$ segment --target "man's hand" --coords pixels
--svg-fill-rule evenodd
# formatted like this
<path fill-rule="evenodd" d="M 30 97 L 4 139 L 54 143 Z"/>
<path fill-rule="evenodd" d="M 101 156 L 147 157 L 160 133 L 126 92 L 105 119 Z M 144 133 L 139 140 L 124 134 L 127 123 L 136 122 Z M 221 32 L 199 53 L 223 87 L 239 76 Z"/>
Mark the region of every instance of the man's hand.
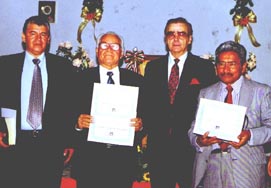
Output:
<path fill-rule="evenodd" d="M 93 120 L 93 117 L 88 114 L 81 114 L 78 118 L 78 119 L 77 123 L 76 128 L 81 129 L 85 128 L 89 128 L 91 122 L 92 124 Z"/>
<path fill-rule="evenodd" d="M 270 155 L 267 168 L 268 174 L 270 178 L 271 176 L 271 155 Z"/>
<path fill-rule="evenodd" d="M 6 144 L 5 145 L 4 140 L 5 136 L 6 138 L 6 133 L 2 132 L 0 132 L 0 147 L 3 148 L 7 148 L 10 146 Z"/>
<path fill-rule="evenodd" d="M 230 142 L 228 143 L 234 147 L 234 148 L 239 149 L 239 148 L 247 143 L 251 136 L 251 134 L 249 130 L 243 130 L 238 137 L 239 141 L 240 142 Z"/>
<path fill-rule="evenodd" d="M 215 138 L 217 137 L 208 137 L 209 133 L 210 132 L 207 132 L 203 135 L 198 135 L 197 138 L 196 143 L 197 141 L 197 143 L 200 147 L 207 146 L 217 143 L 220 143 L 221 141 L 222 140 Z"/>
<path fill-rule="evenodd" d="M 131 121 L 131 125 L 135 127 L 135 130 L 136 132 L 141 130 L 142 128 L 142 119 L 140 118 L 132 118 Z"/>

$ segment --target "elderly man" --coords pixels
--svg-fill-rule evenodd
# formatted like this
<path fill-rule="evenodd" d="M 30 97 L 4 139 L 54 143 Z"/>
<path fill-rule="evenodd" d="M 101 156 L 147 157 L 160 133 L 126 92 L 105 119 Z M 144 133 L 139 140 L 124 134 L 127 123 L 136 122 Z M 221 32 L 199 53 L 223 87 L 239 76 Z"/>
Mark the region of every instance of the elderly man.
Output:
<path fill-rule="evenodd" d="M 196 157 L 194 163 L 194 177 L 193 188 L 197 188 L 201 180 L 206 188 L 265 188 L 266 160 L 263 145 L 271 140 L 271 88 L 267 85 L 259 83 L 255 81 L 249 80 L 242 75 L 246 72 L 246 51 L 245 47 L 238 43 L 232 41 L 228 41 L 219 45 L 215 52 L 216 58 L 216 65 L 217 75 L 221 81 L 200 91 L 199 99 L 203 98 L 220 101 L 226 100 L 229 103 L 247 107 L 246 114 L 247 120 L 247 124 L 238 136 L 239 142 L 226 142 L 215 137 L 209 137 L 207 132 L 203 135 L 197 135 L 193 133 L 194 125 L 194 121 L 188 134 L 191 143 L 197 151 Z M 215 149 L 215 144 L 220 149 Z"/>
<path fill-rule="evenodd" d="M 123 55 L 124 46 L 122 38 L 114 32 L 107 32 L 99 37 L 97 42 L 96 53 L 99 66 L 90 69 L 82 73 L 83 78 L 81 79 L 78 91 L 78 103 L 76 108 L 78 115 L 76 128 L 81 139 L 78 146 L 78 153 L 74 156 L 76 161 L 74 165 L 75 173 L 77 177 L 78 188 L 84 188 L 93 187 L 106 188 L 110 187 L 127 188 L 131 187 L 136 177 L 137 153 L 136 142 L 140 142 L 140 138 L 142 123 L 141 118 L 135 117 L 131 119 L 131 123 L 135 128 L 135 142 L 133 147 L 87 141 L 87 134 L 91 125 L 91 123 L 95 121 L 95 117 L 90 114 L 93 92 L 93 87 L 94 83 L 110 84 L 132 86 L 141 88 L 143 77 L 134 72 L 119 67 L 119 62 Z M 140 101 L 138 107 L 138 116 L 140 109 L 139 111 Z M 113 93 L 107 93 L 108 97 Z"/>

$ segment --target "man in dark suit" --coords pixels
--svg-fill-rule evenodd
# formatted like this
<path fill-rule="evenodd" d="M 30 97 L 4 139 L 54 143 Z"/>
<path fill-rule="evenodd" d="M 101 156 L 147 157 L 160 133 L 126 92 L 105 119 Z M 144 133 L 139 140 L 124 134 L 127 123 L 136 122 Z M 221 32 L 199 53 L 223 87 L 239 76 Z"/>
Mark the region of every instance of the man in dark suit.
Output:
<path fill-rule="evenodd" d="M 138 117 L 131 117 L 131 125 L 135 127 L 135 136 L 133 146 L 127 146 L 104 143 L 90 141 L 86 141 L 90 126 L 94 126 L 91 123 L 95 122 L 95 117 L 91 113 L 92 100 L 94 83 L 102 83 L 100 84 L 113 83 L 116 85 L 121 85 L 139 87 L 139 91 L 142 84 L 143 78 L 138 74 L 129 70 L 120 68 L 119 65 L 120 60 L 123 56 L 123 50 L 124 50 L 122 37 L 113 32 L 107 32 L 99 37 L 97 44 L 96 51 L 98 63 L 98 66 L 82 72 L 82 77 L 80 81 L 80 85 L 77 91 L 77 117 L 76 115 L 77 123 L 76 128 L 80 141 L 74 157 L 73 172 L 77 180 L 77 184 L 78 188 L 84 188 L 93 187 L 106 188 L 110 187 L 127 188 L 131 187 L 136 177 L 137 157 L 137 145 L 140 140 L 140 136 L 142 127 L 142 123 L 139 112 L 140 106 L 140 102 L 138 102 Z M 108 97 L 110 98 L 111 93 L 107 93 Z M 125 100 L 129 99 L 129 95 Z"/>
<path fill-rule="evenodd" d="M 217 81 L 213 64 L 209 61 L 194 55 L 190 52 L 192 41 L 193 30 L 191 24 L 185 19 L 180 17 L 168 20 L 164 32 L 165 36 L 164 40 L 168 51 L 167 55 L 158 59 L 148 63 L 145 70 L 143 95 L 144 103 L 143 123 L 148 135 L 148 143 L 147 147 L 150 175 L 150 179 L 152 188 L 174 188 L 177 182 L 182 188 L 191 188 L 191 182 L 194 152 L 189 142 L 187 134 L 194 116 L 197 103 L 197 97 L 200 89 L 209 85 Z"/>
<path fill-rule="evenodd" d="M 61 180 L 64 162 L 63 151 L 71 145 L 73 130 L 68 121 L 69 113 L 66 109 L 70 98 L 68 97 L 71 92 L 69 89 L 72 84 L 72 77 L 73 69 L 70 62 L 64 58 L 48 53 L 50 41 L 50 26 L 48 22 L 45 18 L 37 16 L 32 16 L 25 21 L 22 34 L 22 41 L 25 51 L 21 53 L 3 56 L 0 57 L 0 82 L 1 88 L 0 101 L 1 109 L 9 109 L 16 110 L 16 142 L 14 146 L 4 142 L 0 142 L 0 147 L 1 151 L 0 158 L 5 160 L 5 168 L 1 168 L 1 186 L 8 188 L 12 188 L 17 186 L 31 188 L 43 187 L 46 188 L 59 188 Z M 30 105 L 38 102 L 40 98 L 41 104 L 39 107 L 41 114 L 37 114 L 33 116 L 38 110 L 29 110 Z M 34 70 L 41 74 L 41 80 L 32 83 L 32 76 Z M 33 89 L 33 83 L 42 83 L 40 90 L 30 94 Z M 0 132 L 0 141 L 2 141 L 7 137 L 7 133 Z M 5 122 L 2 120 L 1 130 L 5 130 Z M 39 59 L 36 66 L 32 61 L 32 59 Z M 28 117 L 33 117 L 31 122 Z M 38 93 L 41 95 L 32 96 Z M 68 151 L 73 151 L 70 147 Z M 32 123 L 33 121 L 38 123 Z"/>

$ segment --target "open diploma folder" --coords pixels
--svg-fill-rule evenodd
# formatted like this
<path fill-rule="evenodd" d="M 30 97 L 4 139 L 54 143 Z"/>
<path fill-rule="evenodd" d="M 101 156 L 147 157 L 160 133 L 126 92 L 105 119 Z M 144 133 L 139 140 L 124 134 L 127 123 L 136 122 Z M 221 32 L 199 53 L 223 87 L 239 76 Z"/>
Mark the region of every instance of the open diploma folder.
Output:
<path fill-rule="evenodd" d="M 247 107 L 232 104 L 228 104 L 223 102 L 201 98 L 200 100 L 193 132 L 196 134 L 202 135 L 208 131 L 210 137 L 215 136 L 218 138 L 229 141 L 239 142 L 239 139 L 237 138 L 241 132 L 243 127 L 245 116 L 246 111 Z"/>
<path fill-rule="evenodd" d="M 15 145 L 16 143 L 16 110 L 7 108 L 1 108 L 1 118 L 2 116 L 5 120 L 7 126 L 8 134 L 8 144 L 11 145 Z"/>
<path fill-rule="evenodd" d="M 136 87 L 119 85 L 94 83 L 93 96 L 91 110 L 91 115 L 94 119 L 89 128 L 88 136 L 87 140 L 96 142 L 113 144 L 120 145 L 133 146 L 134 141 L 135 129 L 131 124 L 130 118 L 136 118 L 137 111 L 137 107 L 139 87 Z"/>

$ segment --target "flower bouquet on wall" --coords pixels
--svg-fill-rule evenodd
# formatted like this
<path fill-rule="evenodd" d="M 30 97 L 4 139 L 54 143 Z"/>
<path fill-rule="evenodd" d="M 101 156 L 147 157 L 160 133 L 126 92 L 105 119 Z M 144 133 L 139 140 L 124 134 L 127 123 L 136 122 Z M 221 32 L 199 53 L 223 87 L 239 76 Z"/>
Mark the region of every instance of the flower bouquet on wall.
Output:
<path fill-rule="evenodd" d="M 73 66 L 77 68 L 79 70 L 77 71 L 82 71 L 86 69 L 94 66 L 94 62 L 93 61 L 89 56 L 86 50 L 80 45 L 74 53 L 72 51 L 73 47 L 71 43 L 68 41 L 64 42 L 61 42 L 59 45 L 57 50 L 56 51 L 56 55 L 58 55 L 64 57 L 68 59 L 72 62 Z"/>

